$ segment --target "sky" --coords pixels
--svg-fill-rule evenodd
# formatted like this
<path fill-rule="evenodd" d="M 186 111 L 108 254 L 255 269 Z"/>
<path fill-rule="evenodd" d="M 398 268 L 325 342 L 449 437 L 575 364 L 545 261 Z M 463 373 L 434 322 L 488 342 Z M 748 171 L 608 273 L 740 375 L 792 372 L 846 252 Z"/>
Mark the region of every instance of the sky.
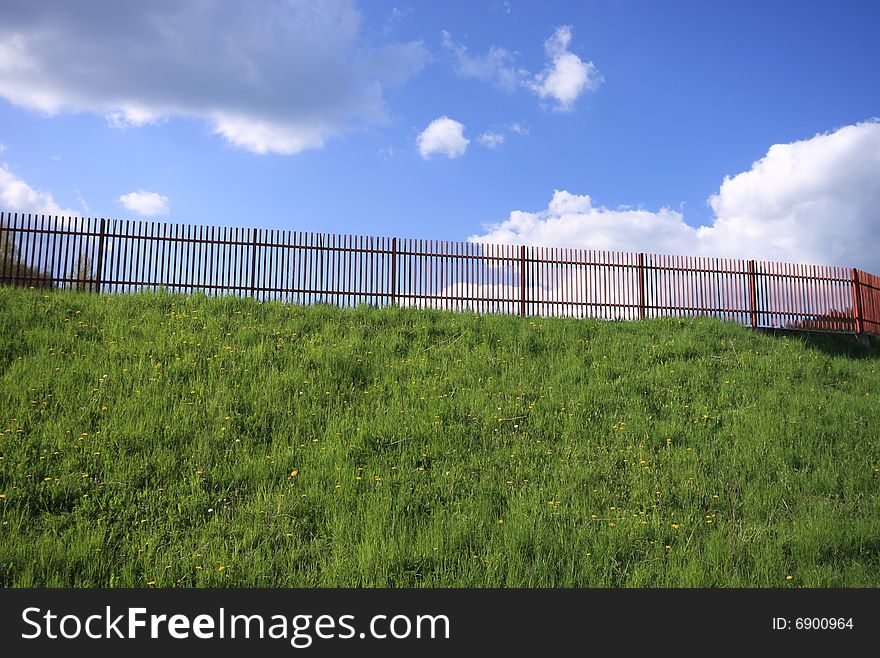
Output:
<path fill-rule="evenodd" d="M 880 3 L 850 0 L 741 0 L 737 2 L 600 0 L 573 2 L 475 0 L 455 2 L 255 0 L 247 3 L 177 0 L 125 4 L 113 0 L 4 0 L 0 16 L 0 210 L 341 233 L 762 259 L 859 267 L 880 274 L 880 39 Z"/>

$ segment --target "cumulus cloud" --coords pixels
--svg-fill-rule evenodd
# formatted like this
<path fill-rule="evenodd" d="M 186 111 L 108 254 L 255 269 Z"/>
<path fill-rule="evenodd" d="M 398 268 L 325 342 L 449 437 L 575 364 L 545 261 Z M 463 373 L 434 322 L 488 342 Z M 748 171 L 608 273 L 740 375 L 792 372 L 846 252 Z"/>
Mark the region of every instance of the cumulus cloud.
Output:
<path fill-rule="evenodd" d="M 56 215 L 77 215 L 77 212 L 69 208 L 65 208 L 56 203 L 51 193 L 35 189 L 13 173 L 3 164 L 0 168 L 0 208 L 6 211 L 30 213 L 42 213 Z"/>
<path fill-rule="evenodd" d="M 604 80 L 592 61 L 584 61 L 577 55 L 569 50 L 572 34 L 571 26 L 559 26 L 543 46 L 548 60 L 542 72 L 535 74 L 515 64 L 516 55 L 505 49 L 492 46 L 486 54 L 471 54 L 463 44 L 455 42 L 447 31 L 442 31 L 442 45 L 453 56 L 453 67 L 457 74 L 465 78 L 473 78 L 489 82 L 510 92 L 518 88 L 526 88 L 541 98 L 551 100 L 556 111 L 570 111 L 579 97 L 586 91 L 595 90 Z"/>
<path fill-rule="evenodd" d="M 491 131 L 487 131 L 479 135 L 478 140 L 480 144 L 489 148 L 494 148 L 504 143 L 505 139 L 504 134 Z"/>
<path fill-rule="evenodd" d="M 538 212 L 513 211 L 505 221 L 489 226 L 485 234 L 470 236 L 470 241 L 509 244 L 527 244 L 624 251 L 759 259 L 859 267 L 880 274 L 880 212 L 880 121 L 870 120 L 792 143 L 775 145 L 747 171 L 725 179 L 709 201 L 715 215 L 710 226 L 691 227 L 680 212 L 666 208 L 653 210 L 597 206 L 589 196 L 556 190 L 547 208 Z"/>
<path fill-rule="evenodd" d="M 570 111 L 583 92 L 589 90 L 595 90 L 603 82 L 603 78 L 591 61 L 585 62 L 577 55 L 569 50 L 572 35 L 570 26 L 562 26 L 555 29 L 554 33 L 545 43 L 545 52 L 550 61 L 543 71 L 528 82 L 528 87 L 542 98 L 551 98 L 554 102 L 554 109 L 561 111 Z"/>
<path fill-rule="evenodd" d="M 431 122 L 419 136 L 417 140 L 419 152 L 423 159 L 427 159 L 436 153 L 444 154 L 449 158 L 455 158 L 464 154 L 470 141 L 463 135 L 464 125 L 444 115 Z"/>
<path fill-rule="evenodd" d="M 670 253 L 679 253 L 679 247 L 695 230 L 685 224 L 680 213 L 666 208 L 656 212 L 640 209 L 595 207 L 589 195 L 576 195 L 564 190 L 556 190 L 547 208 L 537 212 L 513 211 L 507 220 L 490 226 L 487 234 L 471 236 L 469 241 L 508 244 L 524 244 L 610 250 L 647 251 Z"/>
<path fill-rule="evenodd" d="M 121 195 L 117 200 L 127 209 L 138 214 L 146 216 L 167 215 L 169 212 L 169 201 L 167 197 L 155 192 L 149 192 L 139 189 L 136 191 Z"/>
<path fill-rule="evenodd" d="M 326 0 L 320 3 L 280 0 L 264 0 L 256 11 L 251 4 L 207 0 L 199 1 L 159 0 L 148 5 L 101 0 L 79 3 L 57 0 L 35 3 L 28 0 L 6 0 L 0 25 L 0 96 L 14 104 L 51 115 L 66 110 L 99 113 L 111 124 L 124 129 L 177 117 L 200 118 L 231 144 L 259 153 L 272 152 L 288 154 L 322 146 L 327 139 L 358 125 L 380 124 L 388 119 L 382 91 L 387 85 L 400 84 L 423 67 L 428 53 L 420 41 L 368 43 L 361 29 L 361 17 L 352 0 Z"/>

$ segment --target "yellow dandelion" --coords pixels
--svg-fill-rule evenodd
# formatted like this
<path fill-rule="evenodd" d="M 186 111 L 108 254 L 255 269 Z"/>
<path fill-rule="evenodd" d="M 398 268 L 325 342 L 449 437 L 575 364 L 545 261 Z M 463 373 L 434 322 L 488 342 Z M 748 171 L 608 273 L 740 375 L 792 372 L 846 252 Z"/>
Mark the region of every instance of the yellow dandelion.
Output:
<path fill-rule="evenodd" d="M 678 529 L 680 528 L 680 524 L 674 523 L 673 523 L 671 527 L 674 529 Z"/>
<path fill-rule="evenodd" d="M 787 581 L 789 581 L 793 580 L 793 576 L 791 575 L 787 575 L 786 578 Z"/>
<path fill-rule="evenodd" d="M 298 469 L 293 469 L 288 477 L 289 480 L 298 476 Z"/>

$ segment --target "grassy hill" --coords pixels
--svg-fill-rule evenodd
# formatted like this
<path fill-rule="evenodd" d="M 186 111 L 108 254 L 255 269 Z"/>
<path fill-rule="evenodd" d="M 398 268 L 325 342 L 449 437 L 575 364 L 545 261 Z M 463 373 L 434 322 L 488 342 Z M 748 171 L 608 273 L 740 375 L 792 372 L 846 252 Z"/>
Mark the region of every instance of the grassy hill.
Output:
<path fill-rule="evenodd" d="M 880 344 L 863 347 L 847 336 L 769 335 L 709 319 L 667 319 L 629 323 L 483 316 L 399 309 L 307 307 L 159 294 L 112 297 L 79 293 L 0 288 L 0 583 L 4 586 L 783 586 L 877 586 L 880 571 Z"/>

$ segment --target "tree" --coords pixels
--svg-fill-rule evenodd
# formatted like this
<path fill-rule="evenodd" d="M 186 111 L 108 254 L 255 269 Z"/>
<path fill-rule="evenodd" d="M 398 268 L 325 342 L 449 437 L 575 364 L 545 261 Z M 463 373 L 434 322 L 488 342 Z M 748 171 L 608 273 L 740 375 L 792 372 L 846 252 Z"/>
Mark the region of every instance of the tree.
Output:
<path fill-rule="evenodd" d="M 94 292 L 99 292 L 98 280 L 93 271 L 93 259 L 90 254 L 83 252 L 79 256 L 72 272 L 67 278 L 76 280 L 70 286 L 76 290 Z"/>

